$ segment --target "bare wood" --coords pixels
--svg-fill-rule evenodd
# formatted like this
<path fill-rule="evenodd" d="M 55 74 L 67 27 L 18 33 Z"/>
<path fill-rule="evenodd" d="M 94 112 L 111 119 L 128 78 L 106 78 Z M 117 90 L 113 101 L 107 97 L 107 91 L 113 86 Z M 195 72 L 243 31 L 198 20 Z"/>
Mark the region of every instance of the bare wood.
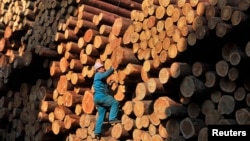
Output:
<path fill-rule="evenodd" d="M 91 29 L 87 29 L 89 30 L 86 30 L 83 37 L 84 39 L 84 41 L 88 42 L 86 43 L 93 42 L 94 41 L 94 37 L 97 35 L 98 35 L 99 32 L 95 30 Z"/>
<path fill-rule="evenodd" d="M 192 71 L 191 67 L 192 68 L 189 64 L 182 62 L 175 62 L 171 64 L 170 69 L 170 73 L 171 77 L 175 78 L 179 78 L 187 75 L 191 73 Z"/>
<path fill-rule="evenodd" d="M 149 132 L 143 132 L 141 139 L 142 137 L 142 141 L 151 140 L 151 134 L 150 136 Z"/>
<path fill-rule="evenodd" d="M 133 52 L 132 54 L 132 49 L 119 46 L 119 47 L 116 48 L 112 54 L 111 59 L 115 68 L 118 68 L 119 65 L 125 65 L 129 63 L 138 64 L 139 64 L 139 60 L 133 55 L 132 56 Z"/>
<path fill-rule="evenodd" d="M 138 117 L 142 117 L 142 116 L 147 114 L 152 113 L 153 109 L 152 108 L 152 100 L 146 100 L 142 101 L 135 101 L 134 105 L 133 106 L 133 110 L 134 114 Z"/>
<path fill-rule="evenodd" d="M 182 52 L 186 51 L 188 46 L 187 45 L 187 41 L 186 37 L 180 37 L 178 40 L 177 45 L 176 43 L 177 49 L 178 52 Z"/>
<path fill-rule="evenodd" d="M 171 82 L 170 68 L 161 68 L 159 72 L 159 76 L 157 77 L 159 77 L 159 81 L 163 84 L 170 84 Z"/>
<path fill-rule="evenodd" d="M 87 20 L 82 19 L 78 19 L 77 24 L 76 26 L 81 29 L 91 29 L 98 30 L 97 26 L 92 22 L 91 22 Z"/>
<path fill-rule="evenodd" d="M 111 31 L 114 35 L 119 36 L 125 35 L 124 34 L 129 25 L 133 23 L 128 19 L 120 17 L 121 18 L 116 18 L 114 23 L 112 27 L 112 31 Z"/>
<path fill-rule="evenodd" d="M 109 35 L 109 32 L 110 34 L 112 30 L 112 26 L 106 25 L 102 24 L 104 25 L 101 25 L 99 29 L 99 33 L 102 35 Z"/>
<path fill-rule="evenodd" d="M 224 114 L 228 115 L 232 113 L 234 111 L 235 103 L 235 98 L 234 100 L 233 96 L 227 95 L 223 95 L 220 99 L 218 105 L 218 111 L 220 114 Z"/>
<path fill-rule="evenodd" d="M 63 96 L 63 101 L 64 101 L 63 105 L 67 107 L 72 107 L 77 105 L 75 104 L 80 104 L 82 102 L 82 98 L 83 96 L 78 94 L 73 91 L 66 91 Z"/>
<path fill-rule="evenodd" d="M 54 101 L 41 101 L 40 108 L 41 111 L 44 112 L 48 112 L 46 113 L 53 112 L 57 105 L 58 104 Z"/>
<path fill-rule="evenodd" d="M 82 114 L 80 117 L 80 121 L 79 125 L 83 128 L 87 128 L 85 127 L 89 128 L 93 128 L 91 127 L 92 125 L 92 123 L 96 121 L 96 117 L 97 115 L 86 114 Z"/>
<path fill-rule="evenodd" d="M 212 91 L 210 95 L 210 99 L 215 103 L 218 103 L 222 95 L 221 91 L 217 90 L 213 90 L 215 91 Z"/>
<path fill-rule="evenodd" d="M 70 80 L 73 85 L 77 85 L 82 86 L 86 84 L 87 85 L 91 85 L 89 84 L 88 84 L 86 80 L 82 74 L 81 72 L 77 73 L 72 73 L 70 77 Z"/>
<path fill-rule="evenodd" d="M 131 34 L 135 32 L 135 23 L 131 24 L 130 24 L 126 30 L 123 35 L 123 39 L 122 39 L 124 44 L 126 45 L 127 44 L 131 43 Z"/>
<path fill-rule="evenodd" d="M 209 113 L 210 111 L 215 110 L 216 106 L 215 108 L 215 105 L 212 100 L 206 100 L 202 103 L 201 108 L 201 112 L 205 115 Z"/>
<path fill-rule="evenodd" d="M 229 66 L 229 65 L 225 60 L 221 60 L 217 62 L 216 65 L 216 72 L 219 76 L 224 77 L 228 74 Z"/>
<path fill-rule="evenodd" d="M 210 6 L 209 2 L 207 1 L 201 1 L 199 2 L 198 0 L 194 0 L 196 5 L 196 11 L 199 16 L 204 15 L 205 15 L 206 9 L 209 5 Z"/>
<path fill-rule="evenodd" d="M 200 40 L 209 36 L 210 32 L 210 31 L 206 25 L 204 26 L 198 26 L 195 33 L 196 33 L 196 38 Z"/>
<path fill-rule="evenodd" d="M 81 53 L 80 56 L 80 60 L 82 64 L 87 65 L 94 65 L 95 61 L 96 61 L 96 57 L 93 57 L 88 55 L 84 53 Z"/>
<path fill-rule="evenodd" d="M 233 94 L 234 94 L 234 99 L 237 101 L 243 101 L 245 99 L 246 95 L 246 91 L 244 87 L 240 87 L 236 88 L 236 89 Z"/>
<path fill-rule="evenodd" d="M 211 67 L 207 64 L 203 62 L 195 62 L 192 66 L 192 74 L 197 77 L 198 77 L 205 74 L 205 71 L 206 73 L 209 69 Z"/>
<path fill-rule="evenodd" d="M 49 121 L 49 115 L 47 113 L 43 112 L 39 112 L 37 117 L 37 121 L 41 122 L 45 122 Z"/>
<path fill-rule="evenodd" d="M 155 14 L 157 19 L 162 19 L 165 15 L 165 11 L 166 11 L 164 6 L 158 6 L 156 9 L 156 10 Z"/>
<path fill-rule="evenodd" d="M 64 94 L 67 90 L 73 90 L 73 84 L 68 81 L 65 75 L 61 75 L 58 81 L 58 84 L 56 88 L 57 90 L 60 94 Z"/>
<path fill-rule="evenodd" d="M 60 120 L 56 120 L 52 122 L 52 130 L 55 135 L 57 135 L 61 133 L 65 133 L 67 130 L 65 127 L 64 123 L 62 123 L 64 122 Z"/>
<path fill-rule="evenodd" d="M 165 96 L 160 96 L 162 97 L 157 98 L 154 103 L 154 111 L 157 115 L 159 118 L 160 119 L 165 119 L 169 116 L 166 113 L 166 109 L 171 106 L 179 106 L 181 105 L 169 97 Z"/>
<path fill-rule="evenodd" d="M 221 10 L 221 18 L 225 21 L 230 20 L 230 19 L 232 15 L 233 11 L 238 10 L 239 10 L 239 8 L 234 6 L 233 6 L 226 5 L 222 7 Z"/>
<path fill-rule="evenodd" d="M 157 78 L 151 77 L 147 82 L 147 88 L 150 93 L 166 93 L 166 90 L 163 85 L 160 81 L 159 78 Z"/>
<path fill-rule="evenodd" d="M 128 131 L 132 131 L 132 130 L 135 126 L 134 119 L 130 118 L 128 115 L 124 114 L 123 113 L 121 120 L 121 121 L 123 125 L 125 130 Z"/>
<path fill-rule="evenodd" d="M 90 91 L 85 91 L 84 95 L 82 99 L 82 108 L 85 113 L 90 114 L 94 112 L 95 108 L 95 106 L 93 100 L 93 93 Z"/>
<path fill-rule="evenodd" d="M 156 72 L 159 72 L 159 69 L 156 65 L 155 67 L 155 63 L 154 60 L 148 60 L 150 59 L 146 60 L 143 62 L 143 69 L 148 72 L 154 72 L 152 73 Z"/>
<path fill-rule="evenodd" d="M 149 125 L 150 121 L 149 120 L 148 115 L 144 115 L 140 117 L 136 117 L 135 122 L 135 127 L 138 129 L 147 129 Z"/>
<path fill-rule="evenodd" d="M 99 25 L 103 24 L 112 25 L 114 22 L 116 18 L 113 16 L 102 13 L 98 13 L 100 14 L 94 16 L 93 19 L 93 23 L 94 21 L 95 25 Z"/>
<path fill-rule="evenodd" d="M 86 139 L 88 135 L 87 130 L 87 128 L 77 128 L 76 131 L 76 136 L 80 138 L 81 139 Z"/>
<path fill-rule="evenodd" d="M 100 49 L 104 49 L 107 44 L 108 44 L 109 40 L 107 37 L 99 35 L 96 35 L 94 38 L 94 42 L 93 43 L 94 47 Z"/>
<path fill-rule="evenodd" d="M 87 21 L 92 21 L 94 16 L 96 15 L 85 10 L 82 10 L 82 7 L 81 7 L 77 9 L 79 10 L 78 15 L 78 17 L 77 15 L 78 20 L 80 19 L 89 20 Z"/>
<path fill-rule="evenodd" d="M 188 118 L 183 119 L 180 123 L 180 130 L 183 135 L 184 138 L 187 139 L 188 139 L 195 136 L 197 137 L 199 132 L 205 125 L 204 121 L 200 119 L 193 119 L 186 117 Z"/>
<path fill-rule="evenodd" d="M 78 36 L 74 33 L 74 31 L 70 29 L 66 29 L 64 33 L 65 39 L 68 40 L 73 41 L 77 41 L 78 40 Z"/>
<path fill-rule="evenodd" d="M 227 78 L 221 78 L 219 81 L 219 85 L 221 90 L 228 93 L 233 93 L 231 92 L 235 91 L 236 87 L 236 82 L 234 81 L 232 81 Z"/>
<path fill-rule="evenodd" d="M 152 94 L 148 91 L 147 84 L 148 83 L 142 82 L 139 83 L 136 84 L 135 96 L 136 94 L 136 99 L 141 100 L 145 99 L 146 98 Z"/>
<path fill-rule="evenodd" d="M 173 137 L 178 137 L 180 134 L 180 121 L 176 119 L 175 119 L 172 118 L 168 120 L 166 124 L 166 129 L 169 136 L 175 138 Z"/>
<path fill-rule="evenodd" d="M 223 118 L 222 114 L 217 111 L 219 110 L 213 109 L 215 110 L 211 110 L 206 114 L 205 119 L 206 126 L 207 125 L 211 125 L 218 124 L 221 119 L 223 119 Z"/>
<path fill-rule="evenodd" d="M 196 35 L 195 32 L 191 32 L 188 34 L 187 41 L 190 46 L 191 46 L 195 45 L 197 41 Z"/>
<path fill-rule="evenodd" d="M 216 24 L 216 35 L 219 37 L 223 37 L 227 34 L 231 32 L 232 28 L 232 26 L 233 25 L 222 22 L 220 22 Z"/>
<path fill-rule="evenodd" d="M 207 127 L 203 127 L 200 131 L 197 138 L 198 140 L 199 141 L 207 141 L 208 139 L 208 128 Z"/>
<path fill-rule="evenodd" d="M 141 140 L 141 139 L 143 132 L 142 130 L 138 129 L 134 129 L 132 133 L 132 136 L 134 140 Z"/>
<path fill-rule="evenodd" d="M 163 138 L 167 138 L 168 137 L 168 133 L 166 129 L 166 122 L 161 122 L 161 123 L 158 127 L 158 131 L 159 135 Z"/>
<path fill-rule="evenodd" d="M 238 68 L 233 67 L 229 69 L 228 74 L 228 78 L 233 81 L 237 80 L 237 79 L 239 76 L 239 72 Z"/>
<path fill-rule="evenodd" d="M 129 136 L 129 135 L 128 131 L 125 130 L 122 124 L 118 123 L 119 124 L 114 125 L 111 132 L 111 136 L 117 139 L 120 138 L 124 138 Z"/>
<path fill-rule="evenodd" d="M 200 115 L 201 109 L 200 107 L 197 103 L 191 102 L 189 103 L 188 103 L 187 107 L 187 111 L 188 117 L 192 118 L 196 118 Z"/>
<path fill-rule="evenodd" d="M 80 117 L 78 115 L 72 114 L 68 114 L 70 115 L 66 115 L 63 121 L 64 123 L 65 128 L 68 129 L 75 128 L 79 126 L 79 121 Z"/>
<path fill-rule="evenodd" d="M 217 23 L 223 22 L 221 21 L 223 20 L 219 17 L 211 17 L 207 19 L 209 20 L 208 21 L 207 25 L 210 30 L 212 30 L 216 28 Z"/>
<path fill-rule="evenodd" d="M 126 101 L 124 105 L 123 104 L 122 109 L 124 113 L 124 114 L 128 115 L 128 116 L 133 114 L 133 110 L 134 102 L 132 101 Z"/>
<path fill-rule="evenodd" d="M 80 60 L 76 59 L 71 59 L 69 65 L 70 69 L 75 71 L 76 72 L 81 72 L 82 71 L 83 65 Z"/>
<path fill-rule="evenodd" d="M 151 140 L 154 141 L 163 141 L 163 138 L 158 134 L 154 134 L 156 135 L 152 135 Z"/>
<path fill-rule="evenodd" d="M 78 47 L 78 43 L 71 41 L 70 41 L 66 43 L 66 51 L 68 51 L 72 53 L 80 53 L 81 49 L 81 48 Z"/>
<path fill-rule="evenodd" d="M 47 88 L 43 86 L 42 86 L 38 89 L 37 96 L 38 100 L 41 100 L 39 101 L 44 100 L 53 100 L 53 89 Z"/>
<path fill-rule="evenodd" d="M 249 4 L 247 1 L 239 1 L 238 6 L 240 10 L 244 11 L 248 9 L 250 5 Z"/>
<path fill-rule="evenodd" d="M 87 44 L 85 51 L 87 55 L 95 57 L 97 57 L 101 54 L 100 53 L 97 48 L 95 48 L 93 44 L 89 43 L 91 44 Z"/>
<path fill-rule="evenodd" d="M 58 105 L 54 110 L 54 116 L 56 120 L 64 121 L 62 120 L 64 119 L 66 115 L 74 113 L 70 110 L 70 109 L 64 106 L 60 105 Z"/>
<path fill-rule="evenodd" d="M 198 96 L 196 95 L 199 94 L 203 94 L 207 89 L 203 82 L 197 78 L 191 75 L 184 77 L 182 80 L 180 88 L 181 94 L 185 97 L 192 97 L 194 95 Z"/>
<path fill-rule="evenodd" d="M 240 108 L 242 109 L 238 109 L 235 113 L 235 117 L 237 118 L 235 118 L 238 124 L 240 125 L 244 125 L 249 124 L 250 115 L 249 108 Z"/>
<path fill-rule="evenodd" d="M 205 83 L 204 83 L 206 87 L 210 88 L 215 87 L 218 85 L 218 80 L 219 80 L 217 75 L 215 71 L 207 71 L 205 74 Z"/>

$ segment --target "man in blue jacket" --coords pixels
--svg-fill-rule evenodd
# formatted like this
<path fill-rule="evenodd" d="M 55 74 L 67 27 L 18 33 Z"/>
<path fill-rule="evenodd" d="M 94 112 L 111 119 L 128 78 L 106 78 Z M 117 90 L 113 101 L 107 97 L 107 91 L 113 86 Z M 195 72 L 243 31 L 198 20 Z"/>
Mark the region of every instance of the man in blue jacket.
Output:
<path fill-rule="evenodd" d="M 98 62 L 96 62 L 94 66 L 95 72 L 93 84 L 94 90 L 94 102 L 97 108 L 97 110 L 98 114 L 94 132 L 96 138 L 99 139 L 100 139 L 101 135 L 102 127 L 104 120 L 106 112 L 106 111 L 110 109 L 109 119 L 109 123 L 112 124 L 114 124 L 119 122 L 121 121 L 117 119 L 117 117 L 119 109 L 119 102 L 116 100 L 110 95 L 109 94 L 109 87 L 107 83 L 107 78 L 114 72 L 114 68 L 112 67 L 106 71 L 102 63 Z"/>

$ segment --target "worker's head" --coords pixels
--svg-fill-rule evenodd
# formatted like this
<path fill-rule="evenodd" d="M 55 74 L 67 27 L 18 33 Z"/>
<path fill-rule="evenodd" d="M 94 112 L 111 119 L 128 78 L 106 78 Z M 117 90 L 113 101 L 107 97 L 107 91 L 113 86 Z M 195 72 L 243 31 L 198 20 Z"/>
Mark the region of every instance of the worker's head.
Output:
<path fill-rule="evenodd" d="M 98 72 L 104 72 L 105 70 L 104 65 L 102 63 L 98 62 L 96 62 L 94 66 L 95 71 Z"/>

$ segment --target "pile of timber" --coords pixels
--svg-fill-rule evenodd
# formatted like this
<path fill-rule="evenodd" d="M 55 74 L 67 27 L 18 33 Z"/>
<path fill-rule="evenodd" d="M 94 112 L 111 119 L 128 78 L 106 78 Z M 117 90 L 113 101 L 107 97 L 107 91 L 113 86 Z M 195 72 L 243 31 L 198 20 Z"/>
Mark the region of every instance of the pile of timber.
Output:
<path fill-rule="evenodd" d="M 14 141 L 18 140 L 33 141 L 65 140 L 70 141 L 95 140 L 93 134 L 97 113 L 93 100 L 92 80 L 94 73 L 93 66 L 95 62 L 100 61 L 104 63 L 106 69 L 115 66 L 115 73 L 107 79 L 117 82 L 112 84 L 111 89 L 113 96 L 121 103 L 121 123 L 114 126 L 104 125 L 102 140 L 124 140 L 181 141 L 190 140 L 207 141 L 207 126 L 212 124 L 231 125 L 241 125 L 250 124 L 250 76 L 245 66 L 249 65 L 250 47 L 248 36 L 249 12 L 249 2 L 245 0 L 130 0 L 123 1 L 117 0 L 63 0 L 59 1 L 55 0 L 0 0 L 0 89 L 1 93 L 0 106 L 0 136 L 2 141 Z M 33 72 L 36 78 L 29 78 Z M 24 73 L 28 68 L 32 71 L 28 73 Z M 47 77 L 43 77 L 39 74 L 47 74 Z M 17 79 L 22 82 L 16 84 Z"/>

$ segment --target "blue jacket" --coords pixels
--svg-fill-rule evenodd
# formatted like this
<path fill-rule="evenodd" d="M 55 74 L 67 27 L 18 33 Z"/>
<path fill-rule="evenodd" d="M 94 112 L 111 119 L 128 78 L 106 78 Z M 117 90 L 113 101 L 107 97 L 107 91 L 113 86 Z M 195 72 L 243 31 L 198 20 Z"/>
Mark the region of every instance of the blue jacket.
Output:
<path fill-rule="evenodd" d="M 108 85 L 106 82 L 106 79 L 114 72 L 114 68 L 110 68 L 110 69 L 102 73 L 98 72 L 95 73 L 93 84 L 95 94 L 109 94 L 109 90 Z"/>

